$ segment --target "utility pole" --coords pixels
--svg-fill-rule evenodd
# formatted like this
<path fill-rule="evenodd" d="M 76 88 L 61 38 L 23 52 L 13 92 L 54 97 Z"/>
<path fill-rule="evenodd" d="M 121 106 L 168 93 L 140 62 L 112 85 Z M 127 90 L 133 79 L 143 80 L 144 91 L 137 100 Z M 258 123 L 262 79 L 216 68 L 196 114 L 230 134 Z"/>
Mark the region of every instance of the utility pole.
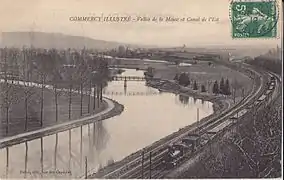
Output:
<path fill-rule="evenodd" d="M 144 177 L 144 148 L 142 151 L 142 165 L 141 163 L 142 170 L 141 168 L 142 180 Z"/>
<path fill-rule="evenodd" d="M 149 157 L 150 161 L 149 168 L 149 179 L 151 179 L 151 175 L 152 171 L 151 173 L 152 169 L 152 152 L 150 152 Z"/>
<path fill-rule="evenodd" d="M 242 88 L 242 99 L 244 99 L 245 92 L 244 94 L 244 88 Z"/>

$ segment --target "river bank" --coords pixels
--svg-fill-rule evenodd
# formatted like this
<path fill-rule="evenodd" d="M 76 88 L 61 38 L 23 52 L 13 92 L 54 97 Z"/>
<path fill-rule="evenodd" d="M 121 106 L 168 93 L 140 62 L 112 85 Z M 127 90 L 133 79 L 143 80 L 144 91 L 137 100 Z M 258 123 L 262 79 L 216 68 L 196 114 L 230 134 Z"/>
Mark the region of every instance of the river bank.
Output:
<path fill-rule="evenodd" d="M 118 103 L 118 102 L 108 98 L 103 98 L 107 105 L 108 103 L 107 109 L 93 115 L 84 117 L 71 121 L 65 122 L 51 126 L 43 127 L 36 130 L 31 131 L 22 133 L 17 135 L 6 137 L 2 139 L 0 139 L 0 149 L 6 147 L 22 143 L 23 142 L 30 141 L 36 139 L 54 134 L 68 130 L 88 124 L 98 121 L 101 121 L 118 115 L 122 113 L 124 109 L 124 106 Z"/>
<path fill-rule="evenodd" d="M 166 80 L 162 80 L 160 81 L 149 81 L 147 85 L 151 87 L 155 88 L 162 92 L 165 92 L 177 94 L 185 96 L 192 97 L 195 99 L 199 99 L 203 101 L 208 101 L 212 103 L 213 103 L 213 108 L 214 112 L 218 112 L 224 108 L 228 104 L 223 101 L 225 101 L 229 98 L 225 96 L 215 95 L 214 95 L 207 93 L 201 93 L 197 91 L 192 90 L 189 88 L 178 85 L 175 81 Z"/>

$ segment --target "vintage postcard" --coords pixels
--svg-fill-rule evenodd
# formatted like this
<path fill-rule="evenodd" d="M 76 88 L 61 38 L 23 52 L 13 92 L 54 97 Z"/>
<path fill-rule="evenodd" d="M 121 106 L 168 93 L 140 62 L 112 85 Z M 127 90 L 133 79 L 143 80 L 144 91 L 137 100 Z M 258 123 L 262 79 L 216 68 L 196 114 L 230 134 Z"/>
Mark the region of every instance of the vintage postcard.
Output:
<path fill-rule="evenodd" d="M 283 138 L 282 121 L 283 6 L 282 0 L 98 0 L 0 0 L 0 179 L 18 178 L 23 179 L 45 178 L 84 179 L 199 179 L 283 178 L 282 147 Z"/>

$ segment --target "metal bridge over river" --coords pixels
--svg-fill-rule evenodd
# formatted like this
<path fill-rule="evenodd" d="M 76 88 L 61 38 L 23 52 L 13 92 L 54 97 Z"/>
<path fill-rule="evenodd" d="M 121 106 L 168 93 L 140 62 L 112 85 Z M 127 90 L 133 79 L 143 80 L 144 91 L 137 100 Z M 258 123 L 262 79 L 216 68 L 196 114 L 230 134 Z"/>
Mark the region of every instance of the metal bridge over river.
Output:
<path fill-rule="evenodd" d="M 137 76 L 112 76 L 111 79 L 113 81 L 140 81 L 155 80 L 160 80 L 160 78 L 147 78 L 144 76 L 145 77 Z"/>

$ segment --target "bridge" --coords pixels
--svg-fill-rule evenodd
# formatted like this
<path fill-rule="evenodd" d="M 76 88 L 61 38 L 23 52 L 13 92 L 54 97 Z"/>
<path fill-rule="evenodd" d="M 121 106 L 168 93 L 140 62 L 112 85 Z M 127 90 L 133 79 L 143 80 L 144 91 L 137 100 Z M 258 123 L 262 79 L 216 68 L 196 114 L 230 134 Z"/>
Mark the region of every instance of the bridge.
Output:
<path fill-rule="evenodd" d="M 106 95 L 121 96 L 153 96 L 158 95 L 161 93 L 159 92 L 122 92 L 108 91 L 104 91 L 103 94 Z"/>
<path fill-rule="evenodd" d="M 149 78 L 138 76 L 112 76 L 111 79 L 113 81 L 139 81 L 154 80 L 161 80 L 158 78 Z"/>

